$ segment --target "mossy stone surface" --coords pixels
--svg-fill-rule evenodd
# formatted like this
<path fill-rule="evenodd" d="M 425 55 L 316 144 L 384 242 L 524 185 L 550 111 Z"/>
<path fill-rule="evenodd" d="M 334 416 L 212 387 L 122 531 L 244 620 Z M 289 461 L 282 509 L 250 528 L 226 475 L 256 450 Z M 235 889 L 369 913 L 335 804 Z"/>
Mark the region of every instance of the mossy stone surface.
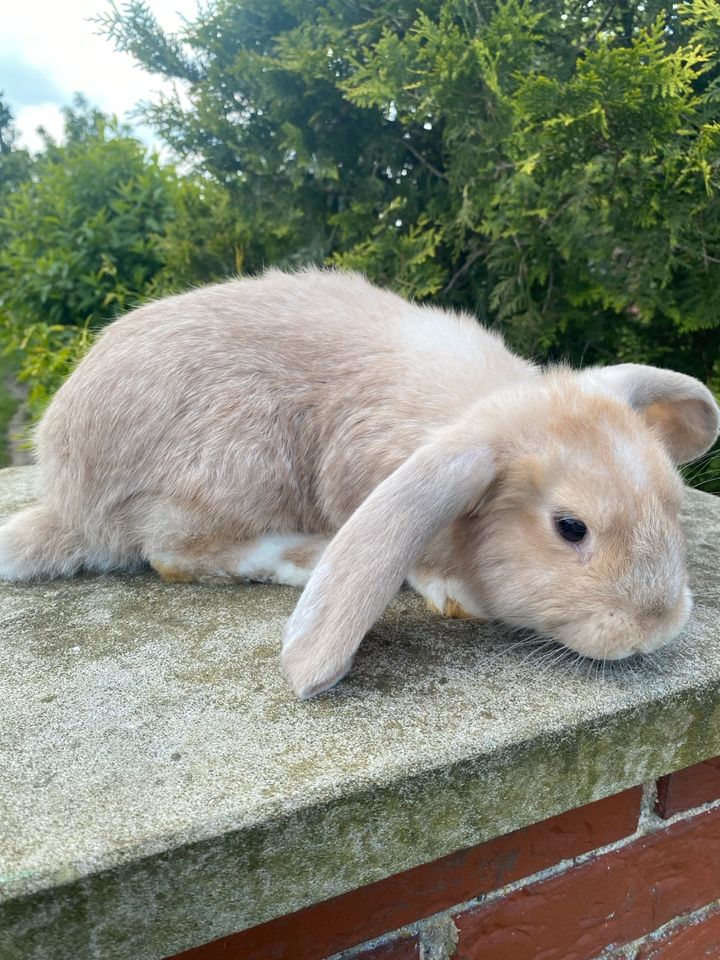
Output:
<path fill-rule="evenodd" d="M 593 673 L 586 664 L 545 664 L 497 626 L 438 619 L 409 591 L 400 594 L 364 642 L 351 675 L 333 691 L 307 703 L 296 700 L 281 675 L 278 658 L 282 626 L 299 594 L 293 589 L 252 585 L 165 585 L 151 573 L 0 586 L 0 952 L 1 960 L 151 960 L 218 938 L 720 753 L 720 499 L 691 491 L 686 511 L 695 612 L 685 638 L 653 662 Z M 0 517 L 31 501 L 33 470 L 24 468 L 0 471 Z"/>

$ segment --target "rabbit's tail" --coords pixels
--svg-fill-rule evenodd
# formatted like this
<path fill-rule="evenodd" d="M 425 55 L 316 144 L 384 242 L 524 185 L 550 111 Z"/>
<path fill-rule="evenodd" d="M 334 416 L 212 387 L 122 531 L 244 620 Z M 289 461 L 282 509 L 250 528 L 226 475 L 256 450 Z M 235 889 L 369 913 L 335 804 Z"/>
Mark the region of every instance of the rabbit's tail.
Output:
<path fill-rule="evenodd" d="M 73 575 L 83 564 L 83 546 L 79 531 L 69 528 L 49 505 L 40 504 L 21 511 L 0 527 L 0 580 L 20 581 Z"/>

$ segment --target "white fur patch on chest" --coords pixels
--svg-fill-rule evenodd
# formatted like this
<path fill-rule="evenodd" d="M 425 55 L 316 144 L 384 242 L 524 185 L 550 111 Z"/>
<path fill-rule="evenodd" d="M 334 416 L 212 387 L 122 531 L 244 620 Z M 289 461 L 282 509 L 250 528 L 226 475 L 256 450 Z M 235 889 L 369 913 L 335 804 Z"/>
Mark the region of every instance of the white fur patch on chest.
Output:
<path fill-rule="evenodd" d="M 424 598 L 429 605 L 440 613 L 455 618 L 460 618 L 464 616 L 472 618 L 484 618 L 486 614 L 480 605 L 462 581 L 456 578 L 450 578 L 415 572 L 408 577 L 408 582 L 412 588 Z"/>

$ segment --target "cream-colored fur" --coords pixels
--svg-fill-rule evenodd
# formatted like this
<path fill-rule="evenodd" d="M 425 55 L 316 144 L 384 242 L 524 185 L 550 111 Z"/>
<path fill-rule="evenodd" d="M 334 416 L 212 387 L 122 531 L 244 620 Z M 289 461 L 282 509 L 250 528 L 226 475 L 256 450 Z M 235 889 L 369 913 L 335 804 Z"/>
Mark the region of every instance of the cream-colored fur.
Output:
<path fill-rule="evenodd" d="M 682 535 L 677 521 L 682 487 L 672 463 L 704 453 L 718 434 L 718 409 L 709 391 L 689 376 L 627 364 L 577 373 L 561 368 L 543 372 L 508 351 L 500 339 L 469 317 L 407 302 L 353 274 L 314 270 L 289 275 L 273 270 L 261 277 L 211 286 L 144 306 L 110 325 L 54 399 L 36 433 L 41 504 L 12 518 L 0 531 L 0 577 L 13 580 L 72 574 L 79 569 L 114 570 L 148 562 L 170 580 L 219 575 L 308 584 L 287 627 L 283 659 L 291 684 L 302 697 L 326 688 L 346 673 L 361 639 L 406 577 L 435 607 L 453 615 L 480 613 L 556 637 L 578 652 L 608 659 L 658 647 L 680 631 L 689 613 Z M 580 545 L 561 540 L 553 524 L 560 513 L 585 521 L 589 533 Z"/>
<path fill-rule="evenodd" d="M 179 549 L 155 552 L 150 560 L 153 567 L 164 579 L 175 582 L 232 578 L 305 587 L 313 569 L 329 542 L 327 537 L 295 533 L 291 534 L 269 534 L 247 542 L 224 542 L 219 537 L 202 538 Z"/>

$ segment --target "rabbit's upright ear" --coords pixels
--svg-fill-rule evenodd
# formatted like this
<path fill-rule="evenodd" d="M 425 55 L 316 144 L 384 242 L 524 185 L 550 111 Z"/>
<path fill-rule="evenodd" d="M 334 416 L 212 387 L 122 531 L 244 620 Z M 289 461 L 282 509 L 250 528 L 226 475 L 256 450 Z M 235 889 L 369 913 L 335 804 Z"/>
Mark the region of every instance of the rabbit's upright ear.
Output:
<path fill-rule="evenodd" d="M 697 379 L 674 371 L 638 364 L 621 364 L 584 371 L 582 376 L 588 376 L 641 412 L 649 424 L 658 430 L 673 460 L 678 464 L 690 461 L 707 451 L 716 440 L 720 423 L 718 406 L 711 392 Z"/>
<path fill-rule="evenodd" d="M 287 625 L 282 655 L 283 666 L 295 692 L 304 699 L 333 686 L 348 670 L 360 642 L 393 597 L 428 541 L 445 525 L 479 502 L 496 474 L 490 449 L 483 444 L 460 450 L 440 443 L 421 448 L 376 488 L 347 521 L 329 545 L 313 573 Z"/>

